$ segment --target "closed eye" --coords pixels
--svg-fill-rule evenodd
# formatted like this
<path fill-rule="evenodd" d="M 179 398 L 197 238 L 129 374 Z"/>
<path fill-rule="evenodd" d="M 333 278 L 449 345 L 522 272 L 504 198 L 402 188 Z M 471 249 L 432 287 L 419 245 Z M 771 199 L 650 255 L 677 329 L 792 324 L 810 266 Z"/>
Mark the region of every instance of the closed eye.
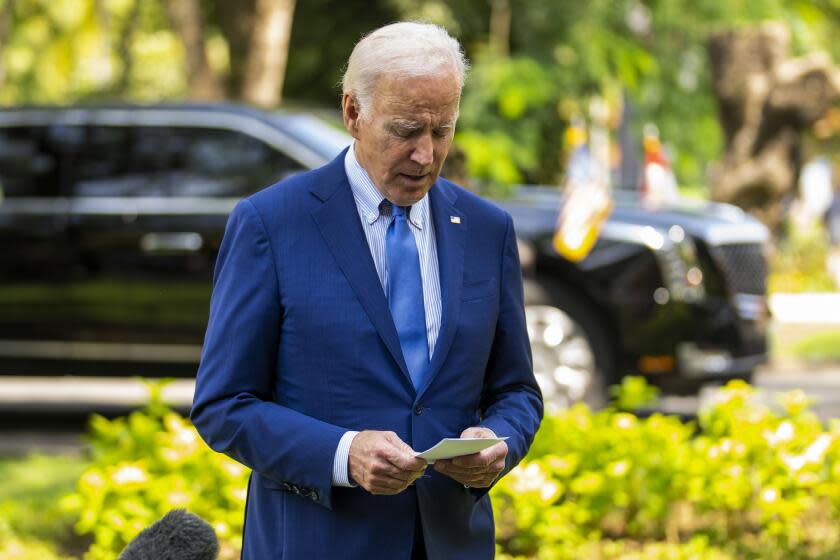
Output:
<path fill-rule="evenodd" d="M 390 127 L 390 132 L 395 136 L 402 138 L 408 138 L 414 135 L 423 129 L 419 126 L 412 126 L 408 124 L 402 123 L 398 123 L 400 124 L 395 124 Z"/>
<path fill-rule="evenodd" d="M 420 126 L 415 127 L 402 124 L 400 125 L 394 125 L 390 127 L 390 133 L 398 138 L 407 139 L 417 135 L 423 132 L 424 127 Z M 433 129 L 432 134 L 438 138 L 444 138 L 448 136 L 452 130 L 452 126 L 448 125 L 444 125 Z"/>

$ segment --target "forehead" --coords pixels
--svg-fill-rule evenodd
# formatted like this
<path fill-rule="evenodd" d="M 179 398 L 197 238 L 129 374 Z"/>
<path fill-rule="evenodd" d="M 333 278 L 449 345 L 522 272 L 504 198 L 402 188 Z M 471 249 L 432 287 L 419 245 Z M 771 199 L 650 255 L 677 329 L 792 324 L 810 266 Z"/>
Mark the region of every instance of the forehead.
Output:
<path fill-rule="evenodd" d="M 460 97 L 460 87 L 457 75 L 453 72 L 444 72 L 426 76 L 406 76 L 386 75 L 379 79 L 374 90 L 373 107 L 375 115 L 391 119 L 422 120 L 430 118 L 437 120 L 453 120 L 457 114 Z"/>

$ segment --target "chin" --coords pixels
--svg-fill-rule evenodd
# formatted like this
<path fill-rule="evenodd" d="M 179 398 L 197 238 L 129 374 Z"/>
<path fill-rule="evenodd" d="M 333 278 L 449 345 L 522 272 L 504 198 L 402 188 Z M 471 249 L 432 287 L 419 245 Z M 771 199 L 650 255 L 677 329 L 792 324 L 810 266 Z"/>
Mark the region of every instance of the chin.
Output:
<path fill-rule="evenodd" d="M 427 187 L 407 187 L 403 186 L 392 189 L 387 197 L 390 200 L 394 203 L 400 206 L 410 206 L 421 200 L 430 189 L 431 185 Z"/>
<path fill-rule="evenodd" d="M 397 196 L 397 204 L 401 206 L 410 206 L 420 201 L 425 195 L 428 191 L 427 189 L 424 189 L 415 193 L 402 193 Z"/>
<path fill-rule="evenodd" d="M 400 199 L 400 200 L 407 201 L 405 205 L 416 203 L 424 197 L 431 189 L 434 184 L 434 180 L 421 186 L 407 185 L 402 185 L 394 189 L 394 195 Z"/>

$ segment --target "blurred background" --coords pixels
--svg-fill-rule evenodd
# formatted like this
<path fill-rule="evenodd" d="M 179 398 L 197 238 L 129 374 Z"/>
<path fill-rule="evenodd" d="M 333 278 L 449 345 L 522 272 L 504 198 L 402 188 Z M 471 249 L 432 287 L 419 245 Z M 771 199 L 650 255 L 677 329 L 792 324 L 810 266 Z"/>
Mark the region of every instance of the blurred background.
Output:
<path fill-rule="evenodd" d="M 114 558 L 137 533 L 174 507 L 185 507 L 212 523 L 227 559 L 239 554 L 248 469 L 207 449 L 186 418 L 206 319 L 212 270 L 227 214 L 238 199 L 298 172 L 326 163 L 350 142 L 341 125 L 339 84 L 349 52 L 362 35 L 388 22 L 407 19 L 439 23 L 462 42 L 471 64 L 446 177 L 497 202 L 513 215 L 518 235 L 534 364 L 549 410 L 529 459 L 494 489 L 499 558 L 837 558 L 840 547 L 840 244 L 840 0 L 594 0 L 589 2 L 500 0 L 242 0 L 0 0 L 0 558 Z"/>

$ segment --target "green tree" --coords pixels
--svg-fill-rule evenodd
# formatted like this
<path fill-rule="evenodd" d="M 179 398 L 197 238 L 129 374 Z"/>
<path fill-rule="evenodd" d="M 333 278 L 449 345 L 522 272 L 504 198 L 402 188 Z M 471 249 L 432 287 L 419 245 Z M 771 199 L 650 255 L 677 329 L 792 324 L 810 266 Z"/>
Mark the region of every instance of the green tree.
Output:
<path fill-rule="evenodd" d="M 678 176 L 683 183 L 705 183 L 706 166 L 718 157 L 723 143 L 710 83 L 710 75 L 705 43 L 711 31 L 727 26 L 751 25 L 770 18 L 788 23 L 792 31 L 796 50 L 804 52 L 825 48 L 837 50 L 830 38 L 840 20 L 840 2 L 829 0 L 814 3 L 795 0 L 742 1 L 696 0 L 593 0 L 585 3 L 563 0 L 535 3 L 522 0 L 455 0 L 446 3 L 405 0 L 393 0 L 403 15 L 431 17 L 460 36 L 474 63 L 474 73 L 465 90 L 459 139 L 474 162 L 472 171 L 484 178 L 506 183 L 512 179 L 556 184 L 562 175 L 562 135 L 572 114 L 583 113 L 590 96 L 622 97 L 622 90 L 633 105 L 635 137 L 645 122 L 656 122 L 666 143 L 672 150 Z M 493 16 L 501 4 L 510 15 L 508 31 L 490 30 L 503 17 Z M 510 44 L 498 46 L 505 37 Z"/>
<path fill-rule="evenodd" d="M 227 97 L 271 107 L 279 103 L 281 90 L 292 105 L 338 106 L 340 73 L 352 46 L 363 34 L 384 23 L 400 19 L 422 19 L 442 24 L 463 42 L 474 69 L 464 92 L 457 142 L 467 150 L 474 175 L 503 183 L 523 181 L 557 184 L 563 172 L 562 138 L 570 117 L 583 111 L 592 96 L 626 97 L 633 103 L 636 138 L 644 122 L 656 122 L 666 145 L 671 148 L 681 183 L 705 183 L 706 166 L 719 156 L 722 139 L 711 89 L 705 42 L 710 32 L 722 27 L 748 25 L 770 18 L 787 23 L 792 33 L 795 54 L 824 49 L 840 57 L 840 47 L 833 39 L 840 22 L 840 0 L 611 0 L 530 2 L 525 0 L 376 0 L 366 3 L 331 0 L 244 0 L 237 2 L 217 0 L 0 0 L 0 103 L 62 103 L 115 98 L 140 101 Z M 268 33 L 290 23 L 292 33 Z M 288 63 L 281 54 L 288 42 Z"/>

